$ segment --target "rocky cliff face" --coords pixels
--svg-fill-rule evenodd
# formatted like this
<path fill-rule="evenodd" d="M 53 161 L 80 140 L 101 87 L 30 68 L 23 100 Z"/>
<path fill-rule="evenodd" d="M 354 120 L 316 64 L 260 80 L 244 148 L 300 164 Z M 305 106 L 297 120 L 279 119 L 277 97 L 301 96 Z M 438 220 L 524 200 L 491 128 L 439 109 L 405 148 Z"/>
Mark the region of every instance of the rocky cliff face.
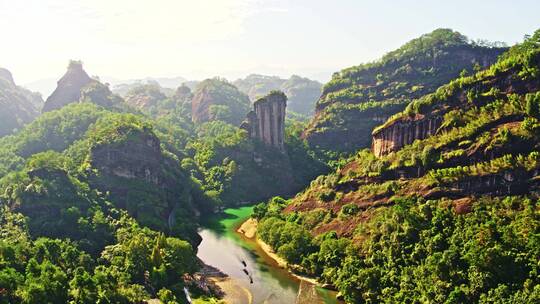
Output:
<path fill-rule="evenodd" d="M 201 91 L 194 95 L 192 102 L 192 118 L 193 122 L 198 123 L 202 123 L 211 120 L 210 109 L 211 105 L 215 104 L 214 97 L 207 92 Z"/>
<path fill-rule="evenodd" d="M 108 193 L 111 200 L 119 207 L 125 209 L 142 224 L 157 229 L 173 229 L 173 224 L 176 216 L 185 216 L 195 208 L 191 205 L 191 186 L 189 179 L 176 162 L 163 154 L 159 140 L 151 130 L 120 129 L 115 132 L 125 133 L 125 140 L 95 145 L 91 149 L 89 158 L 91 167 L 95 169 L 95 173 L 90 176 L 90 184 L 104 193 Z M 184 231 L 179 232 L 196 244 L 199 240 L 194 227 L 189 227 Z"/>
<path fill-rule="evenodd" d="M 317 103 L 315 116 L 302 135 L 311 145 L 321 149 L 340 152 L 352 152 L 371 146 L 371 133 L 381 120 L 400 112 L 413 100 L 433 92 L 440 86 L 459 76 L 463 69 L 471 73 L 475 66 L 485 68 L 494 63 L 505 48 L 482 47 L 468 41 L 465 36 L 447 29 L 439 29 L 409 42 L 398 49 L 387 54 L 377 62 L 348 68 L 334 74 L 332 80 L 325 85 L 321 96 Z M 336 139 L 347 139 L 340 142 Z"/>
<path fill-rule="evenodd" d="M 6 135 L 10 134 L 33 120 L 39 113 L 38 108 L 42 106 L 43 101 L 40 95 L 29 91 L 24 88 L 17 86 L 11 73 L 6 69 L 0 68 L 0 137 Z"/>
<path fill-rule="evenodd" d="M 540 82 L 539 78 L 525 79 L 516 76 L 517 71 L 510 69 L 495 76 L 485 77 L 457 87 L 450 84 L 442 87 L 441 91 L 450 92 L 445 95 L 432 94 L 414 101 L 419 104 L 423 102 L 431 103 L 429 110 L 425 110 L 426 114 L 420 113 L 413 115 L 402 114 L 396 118 L 392 118 L 380 127 L 374 130 L 372 137 L 372 152 L 379 157 L 400 149 L 406 145 L 412 144 L 416 140 L 424 139 L 435 134 L 441 126 L 444 114 L 457 109 L 464 110 L 490 102 L 497 98 L 508 98 L 504 97 L 513 94 L 524 94 L 540 90 Z M 469 99 L 474 95 L 474 101 Z"/>
<path fill-rule="evenodd" d="M 284 152 L 284 141 L 285 119 L 287 102 L 287 98 L 284 93 L 275 91 L 258 100 L 254 104 L 254 110 L 248 114 L 246 123 L 241 126 L 245 129 L 249 131 L 250 137 L 259 139 L 267 145 L 274 147 Z"/>
<path fill-rule="evenodd" d="M 92 151 L 92 158 L 94 167 L 98 169 L 103 174 L 128 179 L 140 179 L 156 186 L 163 184 L 163 178 L 161 172 L 161 164 L 163 161 L 159 140 L 152 134 L 142 132 L 131 135 L 131 139 L 118 145 L 106 145 L 96 146 Z M 107 189 L 115 191 L 120 189 Z"/>
<path fill-rule="evenodd" d="M 46 112 L 58 109 L 70 103 L 78 102 L 81 97 L 81 90 L 85 87 L 96 81 L 89 77 L 83 68 L 82 63 L 73 61 L 69 65 L 66 73 L 57 83 L 57 87 L 53 93 L 48 97 L 42 110 L 42 112 Z"/>
<path fill-rule="evenodd" d="M 436 133 L 437 129 L 440 127 L 443 119 L 439 116 L 425 118 L 397 121 L 389 126 L 379 130 L 373 134 L 372 145 L 372 152 L 379 157 L 387 154 L 392 151 L 396 151 L 407 145 L 411 144 L 418 139 L 423 139 Z"/>

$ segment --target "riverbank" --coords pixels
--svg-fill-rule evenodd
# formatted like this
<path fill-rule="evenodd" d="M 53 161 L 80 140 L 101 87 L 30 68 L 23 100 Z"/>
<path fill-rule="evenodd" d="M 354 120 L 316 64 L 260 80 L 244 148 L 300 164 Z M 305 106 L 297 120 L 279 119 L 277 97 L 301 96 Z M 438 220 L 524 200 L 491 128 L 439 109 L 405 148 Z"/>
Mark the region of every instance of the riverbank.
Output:
<path fill-rule="evenodd" d="M 246 288 L 237 282 L 233 278 L 227 277 L 209 277 L 208 279 L 210 280 L 220 288 L 223 293 L 221 299 L 224 303 L 231 304 L 253 304 L 253 296 L 251 292 Z"/>
<path fill-rule="evenodd" d="M 215 282 L 223 291 L 223 301 L 229 304 L 259 303 L 272 304 L 295 303 L 299 288 L 298 280 L 290 275 L 287 270 L 277 266 L 272 259 L 265 254 L 257 243 L 236 231 L 251 216 L 253 207 L 249 206 L 225 209 L 223 213 L 217 214 L 213 217 L 208 217 L 198 230 L 203 242 L 198 246 L 197 255 L 205 264 L 211 265 L 228 276 L 231 280 L 217 278 Z"/>
<path fill-rule="evenodd" d="M 253 304 L 253 294 L 237 280 L 227 275 L 217 268 L 206 264 L 202 261 L 199 262 L 202 264 L 201 270 L 193 276 L 194 283 L 196 284 L 208 294 L 213 294 L 220 298 L 221 302 L 218 303 L 231 304 Z"/>
<path fill-rule="evenodd" d="M 300 281 L 304 281 L 317 286 L 323 286 L 316 279 L 305 276 L 300 275 L 289 270 L 287 261 L 282 258 L 275 253 L 271 246 L 266 243 L 257 237 L 256 234 L 258 222 L 254 218 L 249 218 L 241 224 L 237 230 L 237 232 L 241 234 L 246 238 L 256 242 L 257 244 L 267 256 L 274 260 L 277 265 L 281 268 L 288 270 L 289 273 Z"/>

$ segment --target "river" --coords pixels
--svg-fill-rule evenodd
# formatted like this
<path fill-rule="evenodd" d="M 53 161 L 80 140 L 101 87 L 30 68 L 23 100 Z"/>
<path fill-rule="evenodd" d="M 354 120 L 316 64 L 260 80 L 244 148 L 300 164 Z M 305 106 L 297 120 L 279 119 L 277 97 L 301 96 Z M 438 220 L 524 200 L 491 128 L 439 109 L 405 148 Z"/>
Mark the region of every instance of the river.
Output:
<path fill-rule="evenodd" d="M 252 207 L 242 207 L 231 209 L 226 209 L 224 214 L 217 215 L 205 222 L 199 232 L 203 240 L 198 248 L 198 257 L 205 263 L 219 269 L 244 290 L 250 294 L 249 299 L 254 304 L 264 303 L 273 304 L 282 304 L 295 303 L 299 291 L 300 281 L 285 270 L 281 268 L 253 241 L 245 238 L 236 231 L 240 224 L 248 219 L 252 211 Z M 317 287 L 316 292 L 321 303 L 335 304 L 335 293 Z M 244 297 L 231 300 L 232 304 L 247 302 Z M 247 264 L 246 268 L 253 281 L 251 285 L 249 276 L 245 274 L 242 260 Z"/>

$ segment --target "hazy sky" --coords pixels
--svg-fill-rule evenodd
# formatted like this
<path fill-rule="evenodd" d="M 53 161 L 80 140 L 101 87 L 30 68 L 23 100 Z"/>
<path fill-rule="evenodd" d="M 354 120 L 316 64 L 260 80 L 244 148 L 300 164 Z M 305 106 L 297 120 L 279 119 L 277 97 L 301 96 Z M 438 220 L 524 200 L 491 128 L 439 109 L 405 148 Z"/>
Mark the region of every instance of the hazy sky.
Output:
<path fill-rule="evenodd" d="M 325 80 L 335 71 L 364 62 L 373 60 L 411 39 L 440 27 L 453 28 L 474 39 L 481 38 L 512 43 L 522 40 L 524 34 L 531 33 L 540 26 L 540 0 L 421 0 L 417 1 L 395 0 L 302 0 L 294 1 L 266 0 L 0 0 L 0 65 L 12 71 L 17 82 L 21 84 L 44 78 L 59 78 L 64 72 L 69 59 L 82 59 L 89 74 L 123 79 L 165 76 L 182 76 L 193 80 L 218 75 L 233 79 L 252 72 L 288 76 L 294 73 Z"/>

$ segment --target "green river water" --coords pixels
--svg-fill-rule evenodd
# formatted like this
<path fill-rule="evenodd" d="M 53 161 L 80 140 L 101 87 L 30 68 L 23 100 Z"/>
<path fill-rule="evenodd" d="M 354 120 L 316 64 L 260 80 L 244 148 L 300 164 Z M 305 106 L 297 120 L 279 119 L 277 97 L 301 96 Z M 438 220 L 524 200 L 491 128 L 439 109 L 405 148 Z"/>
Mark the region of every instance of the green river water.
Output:
<path fill-rule="evenodd" d="M 258 246 L 256 242 L 245 238 L 235 231 L 243 222 L 248 219 L 252 211 L 253 207 L 240 207 L 225 210 L 224 214 L 217 215 L 206 222 L 199 232 L 202 238 L 202 242 L 198 248 L 198 257 L 207 264 L 219 269 L 252 294 L 254 304 L 265 303 L 271 304 L 278 303 L 282 304 L 295 303 L 299 289 L 300 281 L 285 270 L 281 268 Z M 334 293 L 317 287 L 317 292 L 322 303 L 337 303 Z M 244 271 L 242 261 L 246 261 L 247 269 L 254 283 L 250 283 L 250 278 Z"/>

